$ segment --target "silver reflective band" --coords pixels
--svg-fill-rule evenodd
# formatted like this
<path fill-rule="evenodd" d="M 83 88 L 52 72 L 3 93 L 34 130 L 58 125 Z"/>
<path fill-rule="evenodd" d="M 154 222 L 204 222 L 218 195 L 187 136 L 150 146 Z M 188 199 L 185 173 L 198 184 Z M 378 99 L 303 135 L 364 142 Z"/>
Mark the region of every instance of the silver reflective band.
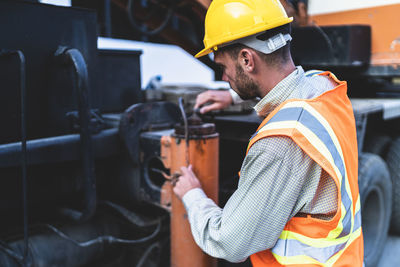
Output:
<path fill-rule="evenodd" d="M 219 47 L 224 47 L 232 44 L 239 43 L 240 43 L 256 50 L 265 54 L 269 54 L 279 49 L 287 44 L 287 42 L 292 40 L 292 38 L 290 34 L 284 34 L 280 33 L 266 40 L 260 40 L 256 37 L 260 34 L 253 35 L 246 37 L 230 42 L 224 44 Z"/>

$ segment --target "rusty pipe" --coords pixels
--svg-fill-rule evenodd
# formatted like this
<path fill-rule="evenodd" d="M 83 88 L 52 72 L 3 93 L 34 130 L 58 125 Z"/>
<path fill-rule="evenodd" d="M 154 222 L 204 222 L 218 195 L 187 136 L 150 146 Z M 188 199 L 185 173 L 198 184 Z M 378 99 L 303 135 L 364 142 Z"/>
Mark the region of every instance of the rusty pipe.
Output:
<path fill-rule="evenodd" d="M 183 127 L 177 127 L 174 134 L 170 136 L 164 136 L 161 140 L 161 157 L 166 168 L 170 168 L 170 173 L 180 172 L 181 166 L 186 166 L 186 152 L 188 152 L 190 161 L 194 172 L 200 181 L 203 189 L 207 195 L 218 204 L 218 168 L 219 146 L 219 135 L 215 131 L 215 126 L 212 124 L 197 124 L 189 126 L 188 142 L 186 142 Z M 183 204 L 172 192 L 172 187 L 169 182 L 163 188 L 166 198 L 162 202 L 171 202 L 171 267 L 213 267 L 217 266 L 217 260 L 204 253 L 197 245 L 192 236 L 187 214 Z"/>

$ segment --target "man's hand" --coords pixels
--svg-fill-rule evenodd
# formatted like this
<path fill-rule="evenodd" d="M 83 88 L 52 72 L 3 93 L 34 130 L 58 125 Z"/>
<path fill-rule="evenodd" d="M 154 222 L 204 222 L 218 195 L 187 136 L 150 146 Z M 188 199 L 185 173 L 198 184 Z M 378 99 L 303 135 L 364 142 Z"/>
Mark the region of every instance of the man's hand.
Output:
<path fill-rule="evenodd" d="M 197 188 L 201 188 L 201 186 L 200 182 L 192 170 L 192 166 L 190 164 L 188 168 L 184 167 L 181 167 L 181 171 L 182 175 L 178 178 L 178 180 L 173 188 L 174 193 L 178 196 L 179 199 L 183 199 L 182 198 L 186 193 L 192 189 Z"/>
<path fill-rule="evenodd" d="M 207 91 L 202 93 L 198 95 L 196 99 L 196 103 L 194 107 L 196 109 L 210 101 L 211 103 L 212 104 L 204 106 L 200 109 L 200 113 L 202 113 L 203 114 L 213 110 L 218 110 L 223 109 L 227 107 L 232 104 L 232 97 L 228 90 L 221 91 L 219 90 L 209 90 Z"/>

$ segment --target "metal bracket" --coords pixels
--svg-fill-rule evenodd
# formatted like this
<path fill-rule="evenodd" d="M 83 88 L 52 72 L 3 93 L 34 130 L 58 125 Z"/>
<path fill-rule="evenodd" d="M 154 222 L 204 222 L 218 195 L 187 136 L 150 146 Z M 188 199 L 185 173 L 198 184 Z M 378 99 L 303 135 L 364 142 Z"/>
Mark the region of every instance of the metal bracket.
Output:
<path fill-rule="evenodd" d="M 359 113 L 361 114 L 355 114 L 355 119 L 357 135 L 358 151 L 359 155 L 361 154 L 364 142 L 365 135 L 366 129 L 367 124 L 368 114 L 364 113 Z"/>
<path fill-rule="evenodd" d="M 107 124 L 103 117 L 98 109 L 91 109 L 90 111 L 89 130 L 92 135 L 97 134 L 103 130 L 107 128 Z M 79 117 L 79 112 L 77 111 L 71 111 L 66 113 L 66 117 L 69 119 L 71 127 L 74 131 L 79 131 L 81 127 Z"/>
<path fill-rule="evenodd" d="M 156 102 L 152 103 L 141 103 L 133 105 L 127 109 L 121 116 L 119 129 L 120 135 L 127 149 L 133 164 L 135 165 L 139 165 L 139 137 L 140 133 L 146 130 L 154 130 L 172 128 L 175 124 L 179 122 L 181 117 L 179 109 L 175 104 L 167 102 Z"/>

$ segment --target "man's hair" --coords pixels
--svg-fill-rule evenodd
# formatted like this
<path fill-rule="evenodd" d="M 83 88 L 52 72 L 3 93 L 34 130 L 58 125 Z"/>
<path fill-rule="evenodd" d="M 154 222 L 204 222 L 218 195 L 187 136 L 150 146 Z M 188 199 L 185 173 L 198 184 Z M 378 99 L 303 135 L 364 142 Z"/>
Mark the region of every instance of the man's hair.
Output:
<path fill-rule="evenodd" d="M 239 54 L 242 49 L 247 48 L 254 50 L 262 59 L 266 63 L 273 66 L 278 66 L 290 59 L 290 41 L 288 41 L 286 45 L 279 49 L 269 54 L 265 54 L 249 47 L 245 45 L 238 43 L 219 48 L 217 53 L 224 52 L 228 53 L 232 59 L 237 59 Z M 291 34 L 291 28 L 290 23 L 279 27 L 266 31 L 260 34 L 255 38 L 262 40 L 266 40 L 280 33 L 285 34 Z"/>

